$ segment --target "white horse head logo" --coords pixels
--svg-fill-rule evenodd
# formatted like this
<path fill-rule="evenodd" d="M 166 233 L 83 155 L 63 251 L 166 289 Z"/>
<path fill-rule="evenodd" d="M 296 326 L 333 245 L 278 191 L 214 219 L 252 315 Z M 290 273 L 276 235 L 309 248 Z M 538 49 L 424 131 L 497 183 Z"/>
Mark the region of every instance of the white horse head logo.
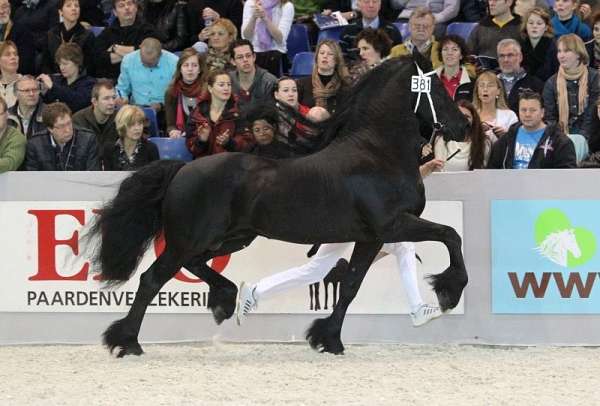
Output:
<path fill-rule="evenodd" d="M 540 254 L 555 263 L 565 267 L 567 266 L 568 253 L 570 252 L 575 258 L 579 258 L 581 255 L 581 251 L 577 242 L 573 228 L 549 234 L 539 246 L 535 248 Z"/>

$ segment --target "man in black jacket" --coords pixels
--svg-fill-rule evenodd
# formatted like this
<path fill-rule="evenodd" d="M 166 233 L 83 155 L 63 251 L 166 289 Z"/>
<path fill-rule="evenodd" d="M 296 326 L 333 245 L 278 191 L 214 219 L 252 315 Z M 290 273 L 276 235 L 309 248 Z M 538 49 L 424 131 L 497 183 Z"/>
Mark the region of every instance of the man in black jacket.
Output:
<path fill-rule="evenodd" d="M 540 169 L 577 168 L 574 144 L 562 131 L 558 125 L 546 125 L 543 121 L 544 112 L 541 95 L 531 91 L 523 91 L 519 99 L 519 117 L 521 122 L 513 125 L 508 132 L 493 145 L 488 163 L 488 169 Z"/>
<path fill-rule="evenodd" d="M 47 106 L 42 115 L 44 123 L 48 127 L 48 132 L 32 138 L 27 142 L 25 167 L 27 171 L 77 171 L 100 170 L 98 155 L 98 148 L 95 135 L 82 129 L 73 128 L 70 109 L 64 103 L 56 102 Z"/>
<path fill-rule="evenodd" d="M 523 59 L 521 47 L 518 41 L 511 38 L 502 40 L 497 44 L 497 52 L 499 65 L 501 72 L 498 77 L 503 85 L 507 99 L 508 107 L 518 115 L 519 113 L 519 94 L 526 89 L 528 89 L 541 94 L 545 84 L 538 78 L 527 73 L 521 65 Z"/>
<path fill-rule="evenodd" d="M 396 27 L 391 23 L 385 21 L 380 15 L 381 7 L 382 3 L 381 0 L 358 0 L 358 5 L 360 12 L 360 18 L 356 18 L 352 23 L 344 27 L 339 43 L 346 58 L 351 61 L 358 60 L 359 56 L 358 50 L 355 43 L 357 35 L 365 28 L 382 29 L 388 34 L 394 45 L 402 43 L 402 36 Z"/>
<path fill-rule="evenodd" d="M 143 40 L 148 37 L 156 37 L 153 26 L 141 21 L 137 16 L 138 8 L 136 0 L 113 0 L 114 11 L 116 18 L 112 25 L 103 30 L 101 34 L 97 37 L 95 42 L 96 56 L 96 77 L 103 78 L 117 79 L 120 72 L 120 65 L 124 56 L 138 49 Z"/>

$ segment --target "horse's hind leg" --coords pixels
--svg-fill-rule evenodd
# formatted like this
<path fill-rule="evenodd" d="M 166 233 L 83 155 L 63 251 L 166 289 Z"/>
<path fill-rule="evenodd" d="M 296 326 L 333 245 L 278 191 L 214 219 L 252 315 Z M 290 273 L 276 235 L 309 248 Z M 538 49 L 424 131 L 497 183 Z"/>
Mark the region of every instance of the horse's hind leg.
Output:
<path fill-rule="evenodd" d="M 461 249 L 461 239 L 457 232 L 451 227 L 431 222 L 408 213 L 403 213 L 398 219 L 396 233 L 392 239 L 386 239 L 386 241 L 409 241 L 413 242 L 426 241 L 438 241 L 443 243 L 447 248 L 449 253 L 450 263 L 449 267 L 443 272 L 439 274 L 429 276 L 430 283 L 436 293 L 441 310 L 446 311 L 455 307 L 459 302 L 462 292 L 468 281 L 468 278 Z"/>
<path fill-rule="evenodd" d="M 103 342 L 109 349 L 111 353 L 117 348 L 119 349 L 117 357 L 122 357 L 126 355 L 141 355 L 143 351 L 138 341 L 138 335 L 147 307 L 166 282 L 170 280 L 181 266 L 174 258 L 167 249 L 140 277 L 140 283 L 133 303 L 126 317 L 112 323 L 103 334 Z"/>
<path fill-rule="evenodd" d="M 238 290 L 236 285 L 224 276 L 214 270 L 206 264 L 206 260 L 212 259 L 204 256 L 198 256 L 183 265 L 184 267 L 197 277 L 201 279 L 209 285 L 209 294 L 207 306 L 212 312 L 216 323 L 221 324 L 225 319 L 229 319 L 235 312 L 236 301 Z"/>
<path fill-rule="evenodd" d="M 357 293 L 363 280 L 365 275 L 377 254 L 382 247 L 382 243 L 376 242 L 372 243 L 356 243 L 352 255 L 348 268 L 341 281 L 340 292 L 340 297 L 331 315 L 327 318 L 315 320 L 307 332 L 306 337 L 312 348 L 319 349 L 323 352 L 328 352 L 336 354 L 343 354 L 344 348 L 341 339 L 341 331 L 346 312 Z"/>

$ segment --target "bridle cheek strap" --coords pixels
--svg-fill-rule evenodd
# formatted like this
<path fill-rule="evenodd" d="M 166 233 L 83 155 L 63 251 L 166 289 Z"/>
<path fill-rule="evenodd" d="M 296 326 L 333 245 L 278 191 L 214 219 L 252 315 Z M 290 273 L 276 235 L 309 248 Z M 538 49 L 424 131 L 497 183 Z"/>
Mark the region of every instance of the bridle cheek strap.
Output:
<path fill-rule="evenodd" d="M 418 91 L 418 94 L 414 111 L 415 115 L 416 114 L 419 106 L 420 100 L 422 93 L 426 93 L 428 99 L 432 114 L 434 124 L 438 124 L 437 116 L 435 108 L 432 100 L 431 93 L 426 91 Z M 418 73 L 419 78 L 425 78 L 430 76 L 436 73 L 435 71 L 427 72 L 429 73 L 424 74 L 421 68 L 415 63 Z"/>

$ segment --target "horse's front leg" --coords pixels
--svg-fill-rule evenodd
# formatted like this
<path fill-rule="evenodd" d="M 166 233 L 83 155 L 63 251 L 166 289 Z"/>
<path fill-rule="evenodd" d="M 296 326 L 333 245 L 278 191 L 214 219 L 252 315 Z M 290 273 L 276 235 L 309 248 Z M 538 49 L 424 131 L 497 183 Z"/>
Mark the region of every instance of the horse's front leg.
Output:
<path fill-rule="evenodd" d="M 212 312 L 216 323 L 220 324 L 226 319 L 231 318 L 235 311 L 238 290 L 236 285 L 228 279 L 208 266 L 206 262 L 211 257 L 197 256 L 183 266 L 197 277 L 201 279 L 209 285 L 209 293 L 207 306 Z"/>
<path fill-rule="evenodd" d="M 241 237 L 223 242 L 218 250 L 206 252 L 200 255 L 195 256 L 184 264 L 186 269 L 209 285 L 209 294 L 207 306 L 212 312 L 216 323 L 220 324 L 226 319 L 231 318 L 235 311 L 238 289 L 236 285 L 221 274 L 215 271 L 206 264 L 207 261 L 215 257 L 233 253 L 249 246 L 256 237 L 255 235 Z"/>
<path fill-rule="evenodd" d="M 375 257 L 382 247 L 382 243 L 378 242 L 370 243 L 356 243 L 353 251 L 348 270 L 343 276 L 341 280 L 340 297 L 331 315 L 327 318 L 315 320 L 307 332 L 306 337 L 312 348 L 325 352 L 336 354 L 342 354 L 345 349 L 341 340 L 341 331 L 346 312 L 350 304 L 356 295 L 367 272 Z"/>
<path fill-rule="evenodd" d="M 138 341 L 138 336 L 140 328 L 148 306 L 156 295 L 161 289 L 175 274 L 182 264 L 178 264 L 168 249 L 141 275 L 139 286 L 135 296 L 134 301 L 126 317 L 112 323 L 103 334 L 103 342 L 109 349 L 111 353 L 117 348 L 120 349 L 116 356 L 120 358 L 126 355 L 141 355 L 143 351 Z"/>
<path fill-rule="evenodd" d="M 455 307 L 460 300 L 462 292 L 468 281 L 468 278 L 461 249 L 462 242 L 460 236 L 452 227 L 431 222 L 409 213 L 404 213 L 399 216 L 394 230 L 394 234 L 386 237 L 386 242 L 393 242 L 408 241 L 412 242 L 429 241 L 438 241 L 443 243 L 447 248 L 449 253 L 450 263 L 449 267 L 442 273 L 428 276 L 429 281 L 437 295 L 439 304 L 442 311 L 446 311 Z"/>

